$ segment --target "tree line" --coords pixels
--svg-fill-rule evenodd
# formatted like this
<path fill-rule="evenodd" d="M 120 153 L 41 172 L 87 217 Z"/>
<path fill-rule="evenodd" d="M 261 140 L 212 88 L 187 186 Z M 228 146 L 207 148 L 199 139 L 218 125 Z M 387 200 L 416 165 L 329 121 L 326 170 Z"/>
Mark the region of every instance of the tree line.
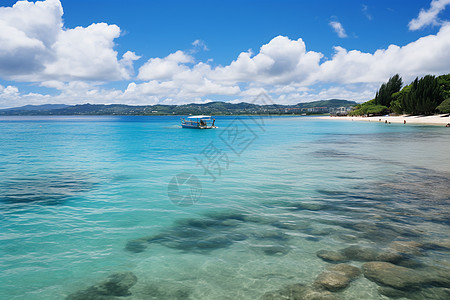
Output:
<path fill-rule="evenodd" d="M 419 79 L 418 77 L 410 84 L 402 88 L 403 84 L 402 78 L 397 74 L 389 78 L 388 82 L 382 84 L 378 90 L 374 99 L 361 104 L 357 105 L 350 115 L 380 115 L 392 112 L 400 114 L 427 115 L 438 113 L 450 113 L 450 74 L 439 76 L 427 75 Z"/>

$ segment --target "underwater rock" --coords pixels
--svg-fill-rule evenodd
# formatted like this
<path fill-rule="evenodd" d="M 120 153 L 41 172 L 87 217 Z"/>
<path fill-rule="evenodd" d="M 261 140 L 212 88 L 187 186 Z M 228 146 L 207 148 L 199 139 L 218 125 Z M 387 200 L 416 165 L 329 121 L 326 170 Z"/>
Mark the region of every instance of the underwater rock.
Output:
<path fill-rule="evenodd" d="M 443 239 L 445 240 L 435 241 L 424 243 L 423 248 L 430 250 L 443 250 L 450 251 L 450 240 L 448 239 Z"/>
<path fill-rule="evenodd" d="M 366 278 L 380 285 L 387 286 L 397 289 L 404 290 L 417 290 L 423 285 L 429 282 L 428 278 L 422 274 L 412 269 L 407 268 L 400 266 L 395 265 L 388 262 L 367 262 L 362 267 L 364 275 Z"/>
<path fill-rule="evenodd" d="M 192 292 L 192 288 L 185 286 L 180 286 L 178 283 L 176 287 L 171 286 L 167 286 L 160 284 L 153 283 L 147 285 L 143 288 L 141 292 L 146 297 L 143 299 L 168 300 L 181 300 L 190 299 Z"/>
<path fill-rule="evenodd" d="M 119 297 L 132 295 L 128 290 L 137 283 L 137 277 L 131 272 L 118 272 L 120 273 L 115 273 L 109 276 L 103 281 L 84 290 L 79 291 L 70 295 L 65 299 L 69 300 L 93 300 L 114 299 L 115 295 Z"/>
<path fill-rule="evenodd" d="M 361 237 L 365 238 L 374 242 L 389 242 L 396 239 L 400 234 L 392 228 L 394 227 L 385 224 L 381 224 L 383 225 L 378 224 L 363 222 L 358 222 L 360 223 L 346 224 L 346 228 L 352 229 L 361 232 Z"/>
<path fill-rule="evenodd" d="M 415 300 L 431 299 L 436 300 L 446 300 L 450 299 L 450 288 L 432 287 L 427 287 L 417 292 L 408 294 L 408 298 Z"/>
<path fill-rule="evenodd" d="M 380 261 L 391 262 L 393 263 L 398 262 L 404 258 L 400 253 L 392 251 L 384 250 L 380 250 L 372 248 L 354 245 L 341 250 L 340 251 L 348 260 L 361 261 Z"/>
<path fill-rule="evenodd" d="M 386 286 L 378 286 L 378 292 L 383 295 L 392 298 L 406 298 L 414 300 L 432 299 L 435 300 L 446 300 L 450 299 L 450 288 L 444 287 L 420 287 L 420 290 L 415 290 L 411 291 L 401 290 Z"/>
<path fill-rule="evenodd" d="M 154 236 L 137 239 L 129 241 L 125 247 L 126 250 L 136 253 L 144 251 L 147 246 L 146 243 L 157 243 L 170 248 L 186 251 L 201 251 L 210 250 L 227 247 L 235 241 L 241 241 L 247 239 L 247 235 L 232 230 L 234 226 L 225 223 L 232 220 L 220 221 L 208 219 L 184 219 L 176 222 L 177 225 Z"/>
<path fill-rule="evenodd" d="M 317 289 L 313 287 L 300 284 L 294 284 L 283 287 L 282 289 L 265 293 L 260 300 L 338 300 L 339 298 L 330 292 L 325 290 Z"/>
<path fill-rule="evenodd" d="M 330 291 L 335 292 L 345 288 L 349 285 L 350 281 L 350 278 L 346 276 L 345 275 L 344 273 L 331 271 L 327 271 L 322 273 L 315 279 L 314 285 L 318 285 Z"/>
<path fill-rule="evenodd" d="M 446 268 L 438 266 L 429 266 L 420 270 L 428 277 L 429 284 L 440 287 L 450 287 L 450 268 Z"/>
<path fill-rule="evenodd" d="M 274 245 L 270 246 L 265 246 L 262 248 L 265 255 L 284 255 L 288 253 L 291 250 L 290 247 L 286 246 L 278 245 Z"/>
<path fill-rule="evenodd" d="M 336 264 L 338 265 L 333 265 L 330 267 L 326 269 L 330 271 L 340 272 L 344 274 L 351 279 L 353 279 L 357 277 L 361 274 L 361 270 L 357 267 L 347 264 Z"/>
<path fill-rule="evenodd" d="M 132 240 L 128 241 L 125 247 L 125 250 L 135 253 L 140 253 L 144 251 L 147 247 L 145 244 L 146 244 L 146 241 L 141 239 L 137 239 L 139 240 Z"/>
<path fill-rule="evenodd" d="M 391 298 L 400 298 L 407 297 L 407 292 L 390 287 L 384 286 L 379 286 L 377 289 L 380 294 Z"/>
<path fill-rule="evenodd" d="M 44 205 L 58 205 L 62 204 L 71 197 L 77 194 L 91 190 L 94 185 L 94 181 L 85 175 L 71 171 L 69 172 L 51 172 L 37 176 L 33 175 L 18 177 L 12 177 L 0 182 L 0 203 L 16 204 L 17 203 L 26 204 L 30 203 Z"/>
<path fill-rule="evenodd" d="M 395 251 L 402 254 L 409 255 L 418 256 L 422 254 L 421 249 L 422 251 L 423 243 L 422 243 L 414 241 L 393 241 L 393 242 L 389 244 L 389 247 Z"/>
<path fill-rule="evenodd" d="M 334 292 L 341 290 L 347 287 L 351 281 L 353 279 L 360 275 L 360 271 L 359 268 L 346 264 L 339 264 L 331 267 L 326 271 L 320 274 L 316 279 L 313 286 L 318 286 L 327 290 Z"/>
<path fill-rule="evenodd" d="M 340 252 L 341 251 L 325 250 L 319 250 L 316 254 L 317 256 L 325 261 L 330 262 L 336 263 L 339 262 L 344 262 L 348 261 L 347 257 Z"/>
<path fill-rule="evenodd" d="M 395 263 L 399 262 L 404 259 L 403 255 L 397 252 L 390 250 L 383 250 L 355 245 L 337 251 L 333 250 L 321 250 L 317 252 L 317 256 L 328 262 L 335 262 L 358 261 L 383 261 Z"/>

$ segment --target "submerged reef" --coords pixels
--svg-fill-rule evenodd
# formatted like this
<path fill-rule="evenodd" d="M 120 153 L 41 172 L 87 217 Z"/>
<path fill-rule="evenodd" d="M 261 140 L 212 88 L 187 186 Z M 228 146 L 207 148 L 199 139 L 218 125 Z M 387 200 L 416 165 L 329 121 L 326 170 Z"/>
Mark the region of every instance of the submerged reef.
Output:
<path fill-rule="evenodd" d="M 28 203 L 48 205 L 56 205 L 64 203 L 67 199 L 79 193 L 89 191 L 94 185 L 92 179 L 76 172 L 63 172 L 59 173 L 54 172 L 46 174 L 42 174 L 38 176 L 34 175 L 19 177 L 13 177 L 0 183 L 0 203 L 15 204 L 28 204 Z"/>
<path fill-rule="evenodd" d="M 116 299 L 115 297 L 131 296 L 129 289 L 137 283 L 137 277 L 131 272 L 121 272 L 112 274 L 102 281 L 84 290 L 81 290 L 70 295 L 65 300 L 105 300 Z"/>

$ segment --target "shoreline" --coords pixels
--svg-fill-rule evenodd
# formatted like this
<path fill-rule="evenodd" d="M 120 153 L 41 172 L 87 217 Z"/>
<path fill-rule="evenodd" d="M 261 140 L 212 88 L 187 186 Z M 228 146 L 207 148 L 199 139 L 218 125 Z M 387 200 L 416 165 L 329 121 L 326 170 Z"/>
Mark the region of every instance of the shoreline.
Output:
<path fill-rule="evenodd" d="M 318 119 L 331 120 L 361 121 L 372 122 L 388 123 L 409 124 L 431 125 L 440 126 L 445 126 L 450 123 L 450 116 L 447 114 L 440 114 L 442 115 L 420 116 L 412 116 L 408 115 L 394 116 L 374 116 L 370 117 L 352 116 L 339 116 L 335 117 L 329 116 L 317 117 Z"/>

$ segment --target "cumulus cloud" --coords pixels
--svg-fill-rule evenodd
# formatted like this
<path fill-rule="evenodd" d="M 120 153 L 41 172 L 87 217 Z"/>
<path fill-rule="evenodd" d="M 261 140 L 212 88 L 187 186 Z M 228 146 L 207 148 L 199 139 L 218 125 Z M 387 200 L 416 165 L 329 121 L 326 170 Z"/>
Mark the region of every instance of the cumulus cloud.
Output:
<path fill-rule="evenodd" d="M 370 82 L 380 82 L 384 81 L 395 73 L 399 73 L 407 81 L 417 76 L 428 74 L 441 74 L 450 71 L 450 53 L 448 50 L 450 46 L 450 23 L 443 26 L 437 34 L 423 37 L 402 47 L 395 45 L 391 45 L 386 49 L 377 50 L 375 53 L 366 53 L 356 50 L 348 51 L 341 47 L 335 47 L 336 52 L 332 59 L 325 62 L 320 66 L 321 71 L 315 75 L 317 81 L 345 83 Z"/>
<path fill-rule="evenodd" d="M 430 5 L 430 8 L 427 10 L 422 9 L 419 14 L 417 18 L 413 19 L 409 22 L 409 29 L 413 31 L 418 30 L 429 25 L 439 25 L 441 22 L 438 17 L 438 14 L 446 8 L 446 6 L 450 4 L 450 0 L 433 0 Z"/>
<path fill-rule="evenodd" d="M 151 59 L 140 69 L 140 78 L 150 80 L 149 82 L 131 85 L 126 91 L 144 94 L 183 101 L 197 97 L 204 97 L 214 94 L 236 96 L 245 99 L 262 91 L 266 91 L 286 102 L 290 99 L 315 99 L 319 97 L 348 97 L 359 100 L 363 97 L 371 98 L 378 85 L 394 74 L 399 73 L 406 83 L 417 76 L 428 74 L 442 74 L 450 70 L 450 55 L 447 50 L 450 46 L 450 24 L 445 24 L 436 35 L 429 35 L 404 46 L 391 45 L 386 49 L 381 49 L 371 53 L 335 47 L 335 54 L 329 59 L 322 62 L 323 54 L 307 50 L 303 39 L 293 40 L 283 36 L 276 37 L 261 47 L 257 53 L 250 51 L 240 53 L 237 58 L 228 65 L 213 67 L 207 63 L 200 62 L 196 63 L 193 58 L 180 51 L 163 58 Z M 310 90 L 310 86 L 327 83 L 327 88 L 319 92 Z"/>
<path fill-rule="evenodd" d="M 429 35 L 403 46 L 391 45 L 386 49 L 381 49 L 371 53 L 335 47 L 335 53 L 329 60 L 321 61 L 323 54 L 307 50 L 302 39 L 293 40 L 283 36 L 276 37 L 262 46 L 256 54 L 251 51 L 244 51 L 228 65 L 213 67 L 208 63 L 196 62 L 194 57 L 182 51 L 177 51 L 163 58 L 150 58 L 139 70 L 138 79 L 145 82 L 131 82 L 124 91 L 111 89 L 107 90 L 101 88 L 101 83 L 94 81 L 87 83 L 79 80 L 66 83 L 56 80 L 48 80 L 41 83 L 42 86 L 60 89 L 61 94 L 52 98 L 53 103 L 84 101 L 88 98 L 90 103 L 133 103 L 137 104 L 202 102 L 213 99 L 216 95 L 232 97 L 237 101 L 250 101 L 263 91 L 273 96 L 277 103 L 293 103 L 330 98 L 342 98 L 360 101 L 372 98 L 378 86 L 394 74 L 399 73 L 407 83 L 417 76 L 446 73 L 450 68 L 450 24 L 443 25 L 437 34 Z M 134 60 L 139 57 L 130 52 L 120 60 Z M 21 96 L 21 100 L 39 99 L 36 95 Z"/>
<path fill-rule="evenodd" d="M 106 81 L 128 79 L 132 73 L 132 61 L 138 58 L 127 53 L 119 62 L 118 54 L 114 49 L 114 40 L 120 36 L 120 28 L 115 25 L 110 25 L 103 23 L 93 24 L 87 27 L 78 27 L 71 29 L 65 29 L 62 18 L 63 10 L 60 0 L 47 0 L 34 2 L 19 1 L 11 7 L 0 7 L 0 77 L 12 80 L 22 81 L 77 80 L 102 80 Z"/>
<path fill-rule="evenodd" d="M 144 65 L 140 67 L 139 71 L 138 78 L 142 80 L 167 79 L 171 79 L 175 75 L 189 68 L 185 64 L 194 62 L 194 58 L 180 50 L 176 52 L 171 54 L 164 58 L 152 58 L 147 61 Z"/>
<path fill-rule="evenodd" d="M 128 51 L 120 57 L 114 49 L 114 41 L 122 34 L 119 26 L 102 23 L 95 23 L 87 27 L 64 28 L 62 20 L 63 11 L 59 0 L 35 2 L 19 1 L 11 8 L 0 8 L 0 78 L 36 82 L 40 86 L 57 90 L 57 95 L 26 94 L 13 86 L 0 86 L 0 108 L 33 103 L 122 103 L 133 104 L 178 103 L 205 102 L 215 100 L 232 99 L 237 102 L 245 101 L 250 102 L 262 92 L 268 93 L 279 103 L 293 103 L 332 98 L 341 98 L 360 101 L 372 98 L 380 83 L 398 72 L 407 83 L 417 76 L 447 73 L 450 68 L 450 23 L 443 23 L 437 34 L 425 36 L 406 45 L 393 45 L 373 52 L 364 52 L 336 46 L 332 57 L 325 59 L 322 53 L 309 50 L 302 38 L 294 39 L 284 36 L 276 36 L 256 50 L 242 51 L 230 64 L 215 66 L 209 61 L 196 61 L 194 50 L 177 51 L 166 56 L 150 58 L 139 68 L 137 76 L 134 76 L 134 62 L 141 58 L 136 53 Z M 105 88 L 104 83 L 123 79 L 128 86 L 124 90 Z M 195 48 L 207 47 L 200 39 L 192 43 Z M 344 35 L 345 31 L 340 23 L 334 22 L 340 26 Z"/>
<path fill-rule="evenodd" d="M 133 65 L 134 61 L 138 60 L 142 57 L 135 54 L 135 53 L 131 51 L 127 51 L 122 57 L 122 58 L 120 61 L 121 66 L 127 71 L 124 73 L 124 77 L 128 78 L 129 80 L 131 76 L 134 75 L 134 67 Z"/>
<path fill-rule="evenodd" d="M 49 0 L 44 2 L 38 2 L 34 3 L 25 1 L 19 1 L 12 7 L 0 7 L 0 76 L 7 77 L 12 77 L 19 74 L 26 74 L 32 72 L 41 72 L 45 67 L 45 63 L 52 59 L 54 54 L 50 47 L 56 42 L 59 32 L 62 27 L 62 21 L 61 17 L 63 13 L 62 6 L 58 0 Z"/>
<path fill-rule="evenodd" d="M 265 84 L 288 84 L 294 81 L 296 82 L 301 81 L 307 82 L 310 75 L 318 71 L 320 59 L 324 56 L 320 53 L 312 51 L 306 51 L 306 46 L 302 39 L 292 40 L 284 36 L 277 36 L 268 43 L 262 46 L 258 54 L 252 55 L 251 51 L 240 53 L 237 59 L 233 61 L 230 65 L 223 67 L 218 67 L 212 72 L 211 77 L 217 80 L 222 80 L 234 82 L 257 82 Z"/>
<path fill-rule="evenodd" d="M 347 35 L 343 26 L 340 22 L 334 21 L 330 21 L 329 25 L 334 29 L 338 36 L 338 37 L 342 38 L 346 38 L 347 36 Z"/>

